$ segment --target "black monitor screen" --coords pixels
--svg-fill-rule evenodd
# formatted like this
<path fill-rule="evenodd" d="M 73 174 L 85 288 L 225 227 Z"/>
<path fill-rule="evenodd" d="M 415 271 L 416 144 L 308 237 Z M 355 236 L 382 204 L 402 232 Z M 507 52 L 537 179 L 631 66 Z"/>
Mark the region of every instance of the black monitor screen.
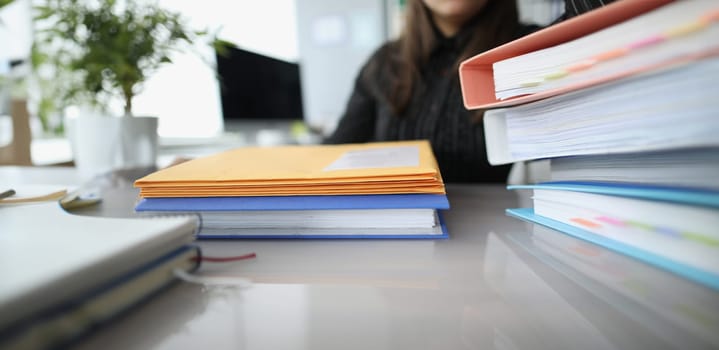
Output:
<path fill-rule="evenodd" d="M 236 48 L 229 48 L 226 55 L 216 55 L 219 79 L 223 121 L 271 119 L 302 120 L 303 115 L 299 68 L 298 64 L 277 59 Z"/>

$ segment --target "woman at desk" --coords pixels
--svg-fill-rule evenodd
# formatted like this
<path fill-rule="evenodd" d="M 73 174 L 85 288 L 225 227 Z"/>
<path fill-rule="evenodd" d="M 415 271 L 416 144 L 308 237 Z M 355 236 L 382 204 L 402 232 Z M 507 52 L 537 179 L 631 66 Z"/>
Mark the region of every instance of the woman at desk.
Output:
<path fill-rule="evenodd" d="M 465 59 L 534 31 L 539 27 L 519 23 L 516 2 L 511 0 L 408 0 L 406 7 L 405 27 L 399 39 L 384 44 L 373 54 L 360 71 L 344 114 L 333 134 L 324 140 L 325 143 L 359 143 L 363 142 L 428 139 L 431 143 L 445 182 L 506 182 L 509 166 L 490 166 L 487 160 L 481 113 L 464 109 L 458 75 L 458 66 Z M 579 9 L 572 0 L 566 0 L 566 12 L 562 20 L 602 4 L 602 0 L 582 1 Z"/>

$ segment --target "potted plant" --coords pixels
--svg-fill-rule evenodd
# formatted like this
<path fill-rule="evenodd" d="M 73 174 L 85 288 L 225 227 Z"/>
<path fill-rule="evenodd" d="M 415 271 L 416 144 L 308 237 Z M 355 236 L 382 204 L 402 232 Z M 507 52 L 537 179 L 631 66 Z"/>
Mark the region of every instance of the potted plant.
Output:
<path fill-rule="evenodd" d="M 95 0 L 91 1 L 75 0 L 47 0 L 42 4 L 35 7 L 36 37 L 33 53 L 33 66 L 49 65 L 53 76 L 62 76 L 61 100 L 66 104 L 81 106 L 97 112 L 92 116 L 82 115 L 65 127 L 73 147 L 76 164 L 82 173 L 85 167 L 92 174 L 120 167 L 155 166 L 158 118 L 134 116 L 133 100 L 140 91 L 143 83 L 158 67 L 171 62 L 172 53 L 189 47 L 193 40 L 204 33 L 189 30 L 180 14 L 163 9 L 155 4 L 141 3 L 135 0 Z M 122 100 L 123 116 L 107 117 L 110 102 Z"/>

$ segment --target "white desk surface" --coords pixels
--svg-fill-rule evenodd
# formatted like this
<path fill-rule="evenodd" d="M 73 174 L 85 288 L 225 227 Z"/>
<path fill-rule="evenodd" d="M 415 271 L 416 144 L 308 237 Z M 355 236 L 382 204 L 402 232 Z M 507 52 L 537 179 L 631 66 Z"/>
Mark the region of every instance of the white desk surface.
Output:
<path fill-rule="evenodd" d="M 225 256 L 256 252 L 256 260 L 203 265 L 199 274 L 250 279 L 254 284 L 246 289 L 178 284 L 98 332 L 81 344 L 80 349 L 539 349 L 690 349 L 719 347 L 719 325 L 717 321 L 719 294 L 664 272 L 559 233 L 530 225 L 504 215 L 504 209 L 517 206 L 522 198 L 498 185 L 447 185 L 451 208 L 445 215 L 451 239 L 434 241 L 291 240 L 199 241 L 205 256 Z M 87 215 L 131 215 L 135 190 L 116 180 L 105 182 L 117 188 L 105 191 L 102 206 L 81 213 Z M 0 167 L 0 177 L 5 181 L 41 182 L 72 175 L 73 169 Z"/>

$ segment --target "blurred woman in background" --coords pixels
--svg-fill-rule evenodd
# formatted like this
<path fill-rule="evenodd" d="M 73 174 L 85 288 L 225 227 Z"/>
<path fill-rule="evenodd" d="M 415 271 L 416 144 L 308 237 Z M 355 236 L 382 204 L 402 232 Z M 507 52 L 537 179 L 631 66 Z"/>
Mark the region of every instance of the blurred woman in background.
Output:
<path fill-rule="evenodd" d="M 510 167 L 492 167 L 487 161 L 482 123 L 478 121 L 477 111 L 467 111 L 463 105 L 457 67 L 465 59 L 529 33 L 538 27 L 519 24 L 516 2 L 503 0 L 407 0 L 404 27 L 400 39 L 383 44 L 369 59 L 360 71 L 346 109 L 333 134 L 326 139 L 324 143 L 359 143 L 364 142 L 426 139 L 430 141 L 445 182 L 505 182 Z"/>
<path fill-rule="evenodd" d="M 486 154 L 481 112 L 466 110 L 463 104 L 457 68 L 463 60 L 537 30 L 538 26 L 519 23 L 516 1 L 510 0 L 407 0 L 404 27 L 400 38 L 384 44 L 369 59 L 360 71 L 345 111 L 332 135 L 325 139 L 324 143 L 358 143 L 365 142 L 428 139 L 432 146 L 445 182 L 506 182 L 510 166 L 489 166 Z M 565 0 L 565 12 L 556 22 L 567 19 L 608 3 L 613 0 Z"/>

